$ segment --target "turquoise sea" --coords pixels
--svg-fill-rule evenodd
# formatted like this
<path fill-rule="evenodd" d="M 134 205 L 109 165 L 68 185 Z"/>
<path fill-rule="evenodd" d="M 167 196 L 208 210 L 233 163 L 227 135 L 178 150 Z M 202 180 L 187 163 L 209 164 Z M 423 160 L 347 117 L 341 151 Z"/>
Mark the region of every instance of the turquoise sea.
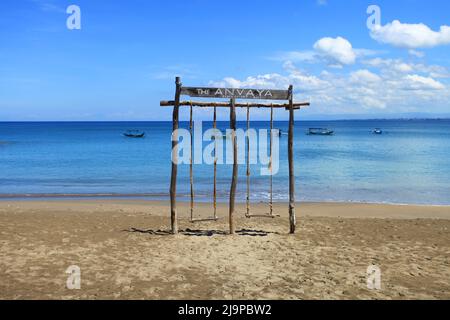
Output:
<path fill-rule="evenodd" d="M 71 197 L 83 195 L 100 196 L 146 197 L 152 199 L 167 199 L 170 176 L 171 122 L 0 122 L 0 198 L 21 197 L 43 197 L 62 196 Z M 343 201 L 389 203 L 450 205 L 450 120 L 353 120 L 349 121 L 298 121 L 295 128 L 295 152 L 296 198 L 301 201 Z M 274 177 L 274 201 L 287 201 L 288 190 L 287 137 L 282 135 L 280 142 L 280 170 Z M 194 166 L 196 193 L 199 201 L 208 201 L 212 196 L 213 166 L 204 164 Z M 264 201 L 268 197 L 269 177 L 258 175 L 258 166 L 252 166 L 251 195 L 253 202 Z M 223 201 L 227 198 L 231 179 L 231 165 L 221 165 L 218 169 L 218 196 Z M 180 200 L 188 200 L 189 190 L 189 165 L 182 165 L 179 170 L 178 189 Z M 305 134 L 309 127 L 325 127 L 335 130 L 335 136 L 310 136 Z M 245 197 L 245 166 L 239 168 L 238 200 L 243 201 Z M 121 136 L 128 129 L 139 129 L 147 132 L 144 139 L 132 139 Z M 253 129 L 268 128 L 269 122 L 252 122 Z M 287 132 L 288 122 L 276 122 L 275 127 Z M 372 135 L 373 128 L 383 128 L 384 135 Z M 219 128 L 226 129 L 229 122 L 219 122 Z M 203 122 L 204 130 L 212 126 L 212 122 Z M 238 127 L 244 127 L 245 123 L 239 122 Z"/>

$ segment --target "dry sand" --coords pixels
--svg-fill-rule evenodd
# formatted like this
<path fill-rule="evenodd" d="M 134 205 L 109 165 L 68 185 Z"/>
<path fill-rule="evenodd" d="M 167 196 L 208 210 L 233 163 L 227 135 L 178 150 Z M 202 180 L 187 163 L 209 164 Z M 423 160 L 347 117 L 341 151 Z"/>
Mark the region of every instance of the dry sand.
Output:
<path fill-rule="evenodd" d="M 180 226 L 185 232 L 176 236 L 166 234 L 169 223 L 167 202 L 119 200 L 80 200 L 28 201 L 0 201 L 0 299 L 346 299 L 450 299 L 450 207 L 374 205 L 366 204 L 298 204 L 298 232 L 294 235 L 288 235 L 287 205 L 277 204 L 274 211 L 282 216 L 276 219 L 244 219 L 242 206 L 238 208 L 237 230 L 250 229 L 235 236 L 222 235 L 228 228 L 227 219 L 193 225 L 187 221 L 188 206 L 180 203 Z M 368 290 L 366 283 L 366 269 L 372 263 L 381 269 L 381 290 Z M 81 290 L 66 289 L 66 270 L 71 264 L 81 267 Z M 211 205 L 203 204 L 196 208 L 202 217 L 211 212 Z M 253 206 L 254 212 L 263 213 L 268 210 L 264 205 Z M 226 206 L 220 205 L 219 216 L 226 217 Z"/>

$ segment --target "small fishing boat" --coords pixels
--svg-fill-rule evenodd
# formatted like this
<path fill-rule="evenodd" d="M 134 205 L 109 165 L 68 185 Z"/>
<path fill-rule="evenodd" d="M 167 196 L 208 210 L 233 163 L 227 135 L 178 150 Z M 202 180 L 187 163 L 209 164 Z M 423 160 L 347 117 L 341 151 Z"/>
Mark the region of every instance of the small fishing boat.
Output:
<path fill-rule="evenodd" d="M 383 132 L 380 128 L 376 128 L 373 130 L 373 134 L 378 134 L 379 135 L 383 134 Z"/>
<path fill-rule="evenodd" d="M 145 132 L 143 132 L 139 130 L 128 130 L 122 134 L 126 137 L 133 138 L 143 138 L 145 136 Z"/>
<path fill-rule="evenodd" d="M 325 135 L 329 136 L 334 134 L 334 131 L 326 128 L 309 128 L 308 132 L 306 133 L 309 135 Z"/>

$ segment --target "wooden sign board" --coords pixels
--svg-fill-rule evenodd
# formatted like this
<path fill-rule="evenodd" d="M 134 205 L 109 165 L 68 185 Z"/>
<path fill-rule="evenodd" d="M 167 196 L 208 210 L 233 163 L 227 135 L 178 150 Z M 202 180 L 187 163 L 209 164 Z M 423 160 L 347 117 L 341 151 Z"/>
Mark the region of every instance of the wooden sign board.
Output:
<path fill-rule="evenodd" d="M 231 98 L 250 99 L 273 100 L 289 100 L 289 90 L 256 89 L 249 89 L 227 88 L 219 88 L 197 87 L 181 87 L 181 95 L 187 95 L 191 97 L 199 97 L 222 98 Z"/>

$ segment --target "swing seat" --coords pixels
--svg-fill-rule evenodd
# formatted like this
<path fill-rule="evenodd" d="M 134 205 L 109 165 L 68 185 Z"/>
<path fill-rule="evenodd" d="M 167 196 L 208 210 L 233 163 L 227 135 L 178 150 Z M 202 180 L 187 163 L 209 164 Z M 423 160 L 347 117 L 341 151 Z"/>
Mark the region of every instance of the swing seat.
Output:
<path fill-rule="evenodd" d="M 189 221 L 192 223 L 204 222 L 213 221 L 217 221 L 221 218 L 217 218 L 211 217 L 213 218 L 208 218 L 192 219 Z"/>
<path fill-rule="evenodd" d="M 259 215 L 255 214 L 253 215 L 245 215 L 246 218 L 273 218 L 271 219 L 276 218 L 281 216 L 277 214 L 276 215 L 272 214 L 273 215 L 269 214 L 265 214 Z"/>

